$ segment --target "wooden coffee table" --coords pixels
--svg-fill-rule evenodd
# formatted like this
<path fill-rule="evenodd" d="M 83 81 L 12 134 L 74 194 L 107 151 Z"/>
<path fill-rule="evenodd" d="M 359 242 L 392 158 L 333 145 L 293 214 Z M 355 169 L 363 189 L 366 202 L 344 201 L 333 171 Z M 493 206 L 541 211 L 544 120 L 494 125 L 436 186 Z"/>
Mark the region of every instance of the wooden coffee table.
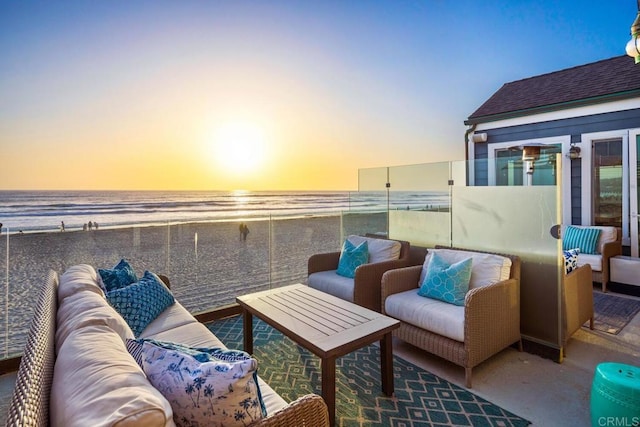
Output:
<path fill-rule="evenodd" d="M 253 354 L 253 341 L 252 316 L 258 317 L 321 359 L 322 395 L 328 407 L 331 426 L 335 424 L 335 362 L 337 358 L 380 340 L 382 391 L 390 397 L 394 391 L 393 374 L 392 331 L 400 326 L 400 321 L 314 289 L 302 284 L 297 284 L 241 296 L 235 299 L 243 309 L 244 343 L 244 351 Z"/>

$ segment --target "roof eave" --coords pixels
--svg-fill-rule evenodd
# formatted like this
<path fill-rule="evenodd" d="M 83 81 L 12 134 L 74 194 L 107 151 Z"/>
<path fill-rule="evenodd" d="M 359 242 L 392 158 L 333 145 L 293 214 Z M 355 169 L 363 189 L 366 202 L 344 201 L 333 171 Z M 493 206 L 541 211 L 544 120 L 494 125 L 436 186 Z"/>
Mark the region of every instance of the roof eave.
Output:
<path fill-rule="evenodd" d="M 471 117 L 464 121 L 464 125 L 471 125 L 502 120 L 550 112 L 575 108 L 633 98 L 640 96 L 640 88 L 627 91 L 576 100 L 524 109 L 511 111 L 483 116 Z"/>

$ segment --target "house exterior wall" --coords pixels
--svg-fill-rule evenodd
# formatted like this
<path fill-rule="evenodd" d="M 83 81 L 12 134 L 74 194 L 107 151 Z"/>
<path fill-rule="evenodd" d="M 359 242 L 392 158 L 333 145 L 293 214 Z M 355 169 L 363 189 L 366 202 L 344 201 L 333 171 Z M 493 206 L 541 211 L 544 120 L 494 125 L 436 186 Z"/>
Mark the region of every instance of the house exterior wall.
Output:
<path fill-rule="evenodd" d="M 518 120 L 512 120 L 501 122 L 493 122 L 479 123 L 474 131 L 487 133 L 487 142 L 473 144 L 473 149 L 469 150 L 474 161 L 472 185 L 489 185 L 488 154 L 491 144 L 531 140 L 569 135 L 571 143 L 581 143 L 583 134 L 607 131 L 631 129 L 640 127 L 640 99 L 635 99 L 637 108 L 571 117 L 571 113 L 565 110 L 558 113 L 558 119 L 553 120 L 551 116 L 545 113 L 545 121 L 538 121 L 536 116 L 523 117 Z M 564 164 L 571 168 L 571 218 L 573 224 L 581 224 L 581 211 L 582 207 L 581 188 L 581 159 L 570 160 L 570 165 Z M 604 110 L 611 109 L 612 105 L 608 105 Z M 630 105 L 627 100 L 626 106 Z"/>

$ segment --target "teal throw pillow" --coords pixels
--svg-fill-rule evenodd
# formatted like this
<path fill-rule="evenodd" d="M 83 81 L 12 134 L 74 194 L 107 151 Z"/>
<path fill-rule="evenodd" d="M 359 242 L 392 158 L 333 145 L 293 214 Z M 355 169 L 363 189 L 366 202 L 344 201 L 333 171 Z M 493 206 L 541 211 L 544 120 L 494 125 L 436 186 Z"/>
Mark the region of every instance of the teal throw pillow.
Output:
<path fill-rule="evenodd" d="M 367 263 L 369 258 L 368 247 L 368 243 L 365 241 L 356 247 L 354 244 L 347 239 L 344 243 L 339 260 L 338 268 L 336 272 L 339 275 L 350 278 L 355 278 L 355 270 L 361 265 Z"/>
<path fill-rule="evenodd" d="M 467 258 L 456 263 L 449 265 L 438 253 L 433 253 L 429 264 L 425 278 L 418 292 L 418 295 L 439 300 L 460 306 L 464 305 L 466 294 L 469 288 L 469 284 L 471 276 L 472 258 Z"/>
<path fill-rule="evenodd" d="M 143 340 L 127 340 L 127 348 L 138 361 L 151 384 L 169 401 L 174 412 L 174 419 L 177 426 L 209 425 L 214 426 L 246 426 L 266 416 L 266 411 L 259 387 L 257 373 L 258 361 L 243 351 L 217 348 L 193 348 L 178 344 L 145 339 Z"/>
<path fill-rule="evenodd" d="M 106 292 L 125 287 L 133 283 L 137 282 L 138 278 L 133 268 L 125 259 L 122 259 L 116 266 L 111 269 L 98 269 L 104 288 L 102 289 Z"/>
<path fill-rule="evenodd" d="M 107 302 L 122 316 L 133 332 L 135 337 L 139 336 L 145 328 L 167 308 L 175 302 L 173 295 L 155 274 L 145 270 L 144 276 L 137 282 L 123 288 L 116 289 L 106 293 Z"/>
<path fill-rule="evenodd" d="M 597 244 L 600 236 L 601 230 L 597 228 L 582 228 L 571 226 L 567 226 L 563 237 L 562 235 L 563 243 L 563 250 L 568 250 L 579 247 L 580 253 L 589 254 L 597 254 L 598 252 Z"/>

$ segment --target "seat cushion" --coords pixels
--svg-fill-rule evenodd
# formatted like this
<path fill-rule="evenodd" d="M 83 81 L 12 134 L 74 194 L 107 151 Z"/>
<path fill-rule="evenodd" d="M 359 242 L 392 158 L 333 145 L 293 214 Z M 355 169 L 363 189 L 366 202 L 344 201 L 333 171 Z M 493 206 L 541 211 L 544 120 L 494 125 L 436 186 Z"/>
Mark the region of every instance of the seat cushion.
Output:
<path fill-rule="evenodd" d="M 465 307 L 455 305 L 429 298 L 422 297 L 418 295 L 418 289 L 411 290 L 394 294 L 386 298 L 385 303 L 385 310 L 387 315 L 402 321 L 460 342 L 464 342 L 464 329 Z"/>
<path fill-rule="evenodd" d="M 472 263 L 471 276 L 469 284 L 469 289 L 473 289 L 479 287 L 488 285 L 509 279 L 511 271 L 511 267 L 512 263 L 510 258 L 499 255 L 476 252 L 451 249 L 429 249 L 424 262 L 419 284 L 424 281 L 431 256 L 431 254 L 438 253 L 449 264 L 453 264 L 462 261 L 467 258 L 472 257 Z"/>
<path fill-rule="evenodd" d="M 328 270 L 326 271 L 316 272 L 308 276 L 308 285 L 313 288 L 332 295 L 347 301 L 353 302 L 354 298 L 354 279 L 341 276 L 336 274 L 336 270 Z"/>
<path fill-rule="evenodd" d="M 588 264 L 590 265 L 593 271 L 602 271 L 602 255 L 587 254 L 579 253 L 577 262 L 578 266 L 582 266 Z"/>
<path fill-rule="evenodd" d="M 366 241 L 368 245 L 369 259 L 369 263 L 376 263 L 386 261 L 399 259 L 401 250 L 401 242 L 394 240 L 370 238 L 357 235 L 350 235 L 347 239 L 356 246 L 361 244 Z"/>

